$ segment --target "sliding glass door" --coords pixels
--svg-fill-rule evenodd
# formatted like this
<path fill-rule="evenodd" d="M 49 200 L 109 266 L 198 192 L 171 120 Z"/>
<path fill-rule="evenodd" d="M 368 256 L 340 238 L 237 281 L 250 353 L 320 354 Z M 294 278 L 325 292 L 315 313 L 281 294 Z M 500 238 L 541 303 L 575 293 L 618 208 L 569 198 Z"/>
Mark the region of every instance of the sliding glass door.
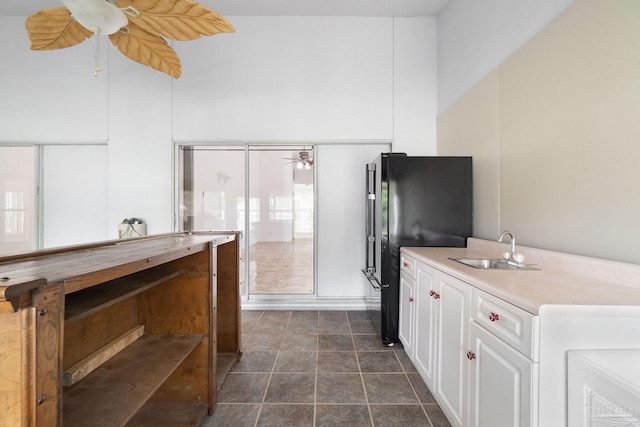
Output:
<path fill-rule="evenodd" d="M 183 230 L 238 230 L 243 232 L 241 264 L 244 274 L 241 286 L 242 295 L 246 298 L 265 298 L 287 295 L 313 295 L 315 291 L 314 280 L 314 263 L 315 203 L 313 147 L 244 144 L 227 146 L 214 145 L 181 146 L 179 150 L 180 155 L 179 228 Z"/>
<path fill-rule="evenodd" d="M 249 231 L 250 240 L 249 251 L 249 289 L 251 295 L 312 295 L 314 291 L 314 184 L 313 147 L 261 146 L 249 146 L 249 195 L 259 206 L 259 214 L 251 224 Z"/>

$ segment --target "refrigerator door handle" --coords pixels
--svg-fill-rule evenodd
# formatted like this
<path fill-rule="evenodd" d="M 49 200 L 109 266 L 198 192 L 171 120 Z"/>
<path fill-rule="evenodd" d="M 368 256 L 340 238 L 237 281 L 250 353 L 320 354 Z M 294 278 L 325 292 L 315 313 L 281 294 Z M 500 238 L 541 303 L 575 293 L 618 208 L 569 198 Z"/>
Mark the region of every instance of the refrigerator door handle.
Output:
<path fill-rule="evenodd" d="M 380 283 L 377 279 L 372 273 L 367 270 L 362 270 L 363 273 L 369 282 L 372 288 L 377 291 L 381 291 L 384 288 L 388 288 L 391 286 L 388 284 L 384 284 Z"/>
<path fill-rule="evenodd" d="M 371 163 L 366 165 L 366 181 L 367 185 L 366 192 L 367 197 L 366 198 L 366 271 L 371 274 L 375 273 L 376 269 L 375 250 L 375 243 L 376 239 L 375 232 L 375 204 L 376 200 L 375 187 L 375 163 Z"/>

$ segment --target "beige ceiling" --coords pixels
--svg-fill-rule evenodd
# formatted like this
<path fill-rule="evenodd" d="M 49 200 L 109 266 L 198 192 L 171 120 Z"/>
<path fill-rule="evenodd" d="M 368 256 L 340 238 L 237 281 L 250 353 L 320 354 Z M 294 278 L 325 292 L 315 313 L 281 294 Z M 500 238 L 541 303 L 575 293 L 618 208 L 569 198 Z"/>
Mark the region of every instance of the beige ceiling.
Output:
<path fill-rule="evenodd" d="M 200 0 L 199 2 L 213 9 L 222 15 L 279 16 L 357 16 L 372 17 L 379 16 L 383 17 L 396 16 L 427 16 L 436 15 L 450 0 Z M 62 6 L 62 0 L 0 0 L 0 15 L 19 15 L 28 16 L 43 8 L 57 7 Z"/>

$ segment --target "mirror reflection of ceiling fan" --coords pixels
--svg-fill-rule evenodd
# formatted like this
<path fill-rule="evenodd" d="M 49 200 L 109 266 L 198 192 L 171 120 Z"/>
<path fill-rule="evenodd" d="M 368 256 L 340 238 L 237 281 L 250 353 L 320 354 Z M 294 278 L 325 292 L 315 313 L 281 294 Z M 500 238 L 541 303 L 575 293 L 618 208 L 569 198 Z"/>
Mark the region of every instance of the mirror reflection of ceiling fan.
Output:
<path fill-rule="evenodd" d="M 298 157 L 292 158 L 282 158 L 285 160 L 292 160 L 286 164 L 291 164 L 295 163 L 297 169 L 304 169 L 309 170 L 314 163 L 314 159 L 310 155 L 308 151 L 301 151 L 298 153 Z"/>
<path fill-rule="evenodd" d="M 32 50 L 48 50 L 65 48 L 76 45 L 93 36 L 108 35 L 112 44 L 126 56 L 135 61 L 177 78 L 181 76 L 181 65 L 178 56 L 165 39 L 174 40 L 190 40 L 225 32 L 229 33 L 235 31 L 232 25 L 224 18 L 214 11 L 192 0 L 62 0 L 64 7 L 49 8 L 41 10 L 26 19 L 26 29 L 30 39 Z M 98 61 L 98 43 L 96 43 L 96 63 L 95 72 L 101 71 Z"/>

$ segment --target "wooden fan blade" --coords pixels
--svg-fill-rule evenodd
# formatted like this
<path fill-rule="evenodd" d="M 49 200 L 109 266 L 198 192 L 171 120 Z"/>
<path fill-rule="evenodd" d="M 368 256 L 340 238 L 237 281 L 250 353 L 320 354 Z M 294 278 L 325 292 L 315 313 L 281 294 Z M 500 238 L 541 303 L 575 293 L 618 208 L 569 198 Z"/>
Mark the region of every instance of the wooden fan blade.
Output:
<path fill-rule="evenodd" d="M 129 19 L 150 33 L 163 36 L 173 40 L 191 40 L 224 32 L 228 33 L 235 32 L 234 27 L 223 17 L 214 11 L 192 0 L 118 0 L 118 7 L 124 7 L 131 6 L 140 12 L 140 16 L 136 18 L 130 16 Z"/>
<path fill-rule="evenodd" d="M 128 34 L 117 32 L 109 36 L 112 43 L 126 56 L 139 63 L 150 67 L 178 79 L 181 74 L 181 66 L 179 58 L 175 52 L 162 37 L 148 32 L 130 21 L 128 26 L 129 32 Z"/>
<path fill-rule="evenodd" d="M 50 8 L 41 10 L 27 18 L 25 24 L 28 35 L 31 41 L 31 50 L 48 50 L 65 48 L 76 45 L 93 36 L 92 32 L 85 28 L 72 18 L 70 11 L 64 7 Z"/>

